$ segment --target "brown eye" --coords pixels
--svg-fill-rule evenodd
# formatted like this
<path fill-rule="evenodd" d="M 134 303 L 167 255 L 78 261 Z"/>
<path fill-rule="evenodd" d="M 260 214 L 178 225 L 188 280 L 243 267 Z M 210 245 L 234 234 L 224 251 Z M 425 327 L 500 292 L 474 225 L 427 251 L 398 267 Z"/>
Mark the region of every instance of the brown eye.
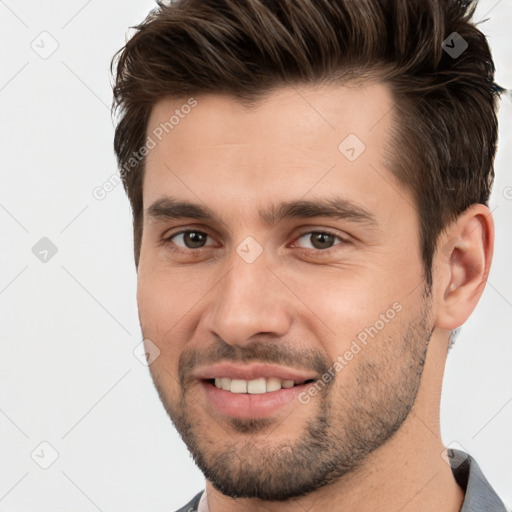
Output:
<path fill-rule="evenodd" d="M 311 249 L 323 250 L 328 249 L 336 245 L 336 240 L 342 241 L 340 237 L 327 232 L 309 232 L 302 235 L 297 241 L 303 241 L 301 247 Z"/>
<path fill-rule="evenodd" d="M 200 248 L 205 246 L 208 238 L 208 234 L 198 231 L 188 230 L 190 231 L 183 231 L 172 236 L 167 240 L 171 241 L 180 247 L 191 249 L 195 249 Z"/>

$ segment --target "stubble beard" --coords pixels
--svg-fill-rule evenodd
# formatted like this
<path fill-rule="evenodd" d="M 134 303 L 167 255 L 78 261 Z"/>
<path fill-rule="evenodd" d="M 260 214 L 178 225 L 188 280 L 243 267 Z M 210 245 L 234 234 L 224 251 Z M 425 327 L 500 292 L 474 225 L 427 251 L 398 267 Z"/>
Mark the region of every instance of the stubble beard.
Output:
<path fill-rule="evenodd" d="M 384 352 L 366 347 L 354 359 L 357 363 L 353 384 L 342 386 L 345 367 L 307 406 L 316 408 L 316 414 L 306 422 L 299 433 L 295 424 L 288 425 L 295 440 L 272 443 L 272 433 L 281 426 L 273 419 L 228 419 L 222 424 L 225 434 L 223 442 L 209 438 L 210 424 L 216 421 L 201 407 L 190 400 L 186 385 L 182 385 L 180 400 L 176 406 L 172 405 L 157 374 L 152 370 L 153 381 L 165 409 L 201 471 L 218 491 L 231 498 L 254 498 L 270 501 L 282 501 L 306 495 L 334 482 L 359 468 L 370 454 L 385 443 L 398 431 L 414 405 L 420 385 L 428 345 L 432 332 L 429 326 L 430 314 L 429 301 L 425 300 L 423 310 L 409 324 L 403 333 L 396 332 L 394 338 L 375 338 L 371 343 L 380 343 L 397 348 Z M 316 353 L 317 366 L 332 366 L 321 353 Z M 265 344 L 259 348 L 259 361 L 265 352 Z M 306 407 L 298 402 L 296 407 Z"/>

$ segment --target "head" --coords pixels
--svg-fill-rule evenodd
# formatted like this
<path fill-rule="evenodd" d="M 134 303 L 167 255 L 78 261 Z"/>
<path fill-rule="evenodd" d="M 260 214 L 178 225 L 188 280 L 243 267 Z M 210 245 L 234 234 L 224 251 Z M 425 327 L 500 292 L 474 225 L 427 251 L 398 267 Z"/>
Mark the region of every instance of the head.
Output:
<path fill-rule="evenodd" d="M 470 22 L 474 7 L 470 2 L 432 0 L 424 1 L 220 1 L 180 0 L 153 10 L 118 55 L 114 94 L 119 116 L 115 137 L 115 150 L 133 212 L 135 259 L 139 276 L 138 303 L 143 336 L 159 347 L 160 355 L 149 368 L 167 411 L 207 478 L 226 495 L 278 500 L 311 492 L 355 470 L 400 429 L 422 392 L 426 398 L 435 379 L 424 376 L 431 343 L 447 347 L 449 332 L 464 323 L 480 297 L 491 260 L 493 232 L 488 206 L 497 136 L 496 99 L 501 90 L 493 81 L 494 68 L 485 36 Z M 230 376 L 256 381 L 275 376 L 296 381 L 294 388 L 250 396 L 217 389 L 211 379 Z M 443 41 L 456 32 L 468 45 L 456 59 L 443 48 Z"/>

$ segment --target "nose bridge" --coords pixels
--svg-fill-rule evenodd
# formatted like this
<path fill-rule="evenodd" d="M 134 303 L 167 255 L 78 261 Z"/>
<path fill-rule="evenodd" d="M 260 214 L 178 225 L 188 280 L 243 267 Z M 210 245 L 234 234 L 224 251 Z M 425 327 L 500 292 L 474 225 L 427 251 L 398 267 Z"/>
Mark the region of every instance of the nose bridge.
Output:
<path fill-rule="evenodd" d="M 257 255 L 256 248 L 250 240 L 246 240 L 239 245 L 230 256 L 228 263 L 229 270 L 219 283 L 210 305 L 210 311 L 207 317 L 207 327 L 226 342 L 232 344 L 244 344 L 254 335 L 260 333 L 270 333 L 281 336 L 290 328 L 289 313 L 286 309 L 286 298 L 282 292 L 283 286 L 275 277 L 268 266 L 268 261 L 262 249 Z"/>

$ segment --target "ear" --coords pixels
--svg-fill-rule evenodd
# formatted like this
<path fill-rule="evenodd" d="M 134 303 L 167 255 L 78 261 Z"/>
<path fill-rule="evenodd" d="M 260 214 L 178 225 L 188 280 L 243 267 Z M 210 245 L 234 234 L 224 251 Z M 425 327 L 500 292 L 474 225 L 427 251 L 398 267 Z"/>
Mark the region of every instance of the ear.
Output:
<path fill-rule="evenodd" d="M 485 205 L 473 204 L 444 230 L 440 237 L 433 264 L 434 274 L 434 283 L 433 290 L 436 306 L 435 325 L 443 329 L 452 330 L 462 325 L 468 318 L 475 308 L 483 292 L 489 273 L 492 259 L 494 242 L 494 224 L 492 213 Z"/>

